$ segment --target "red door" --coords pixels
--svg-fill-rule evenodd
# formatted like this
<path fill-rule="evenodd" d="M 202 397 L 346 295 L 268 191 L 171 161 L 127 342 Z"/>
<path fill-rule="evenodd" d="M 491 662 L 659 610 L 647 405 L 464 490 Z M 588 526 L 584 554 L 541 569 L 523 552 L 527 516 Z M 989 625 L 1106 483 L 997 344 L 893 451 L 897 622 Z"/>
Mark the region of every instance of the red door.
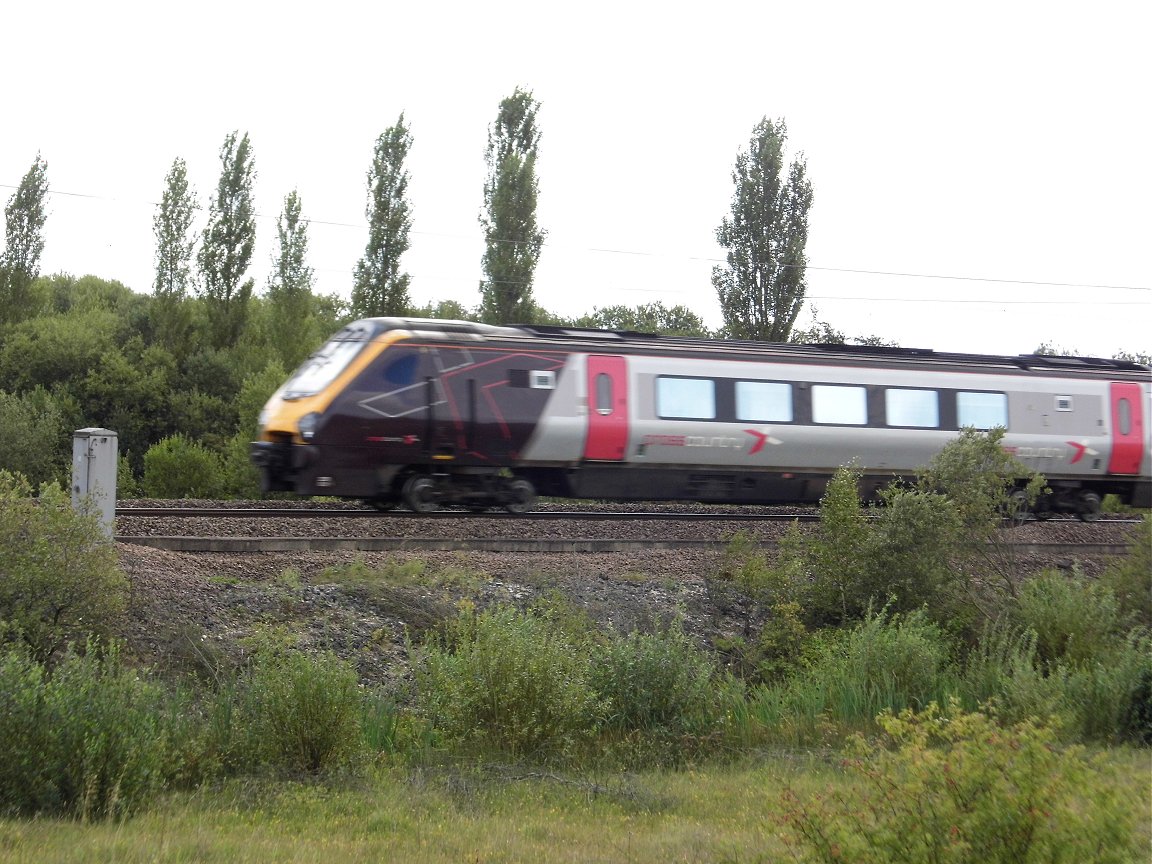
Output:
<path fill-rule="evenodd" d="M 584 458 L 594 460 L 623 460 L 627 444 L 628 430 L 626 361 L 622 356 L 589 355 L 587 360 L 588 426 Z"/>
<path fill-rule="evenodd" d="M 1112 474 L 1138 475 L 1144 452 L 1145 441 L 1142 398 L 1143 394 L 1140 384 L 1112 382 L 1111 389 L 1112 447 L 1108 470 Z"/>

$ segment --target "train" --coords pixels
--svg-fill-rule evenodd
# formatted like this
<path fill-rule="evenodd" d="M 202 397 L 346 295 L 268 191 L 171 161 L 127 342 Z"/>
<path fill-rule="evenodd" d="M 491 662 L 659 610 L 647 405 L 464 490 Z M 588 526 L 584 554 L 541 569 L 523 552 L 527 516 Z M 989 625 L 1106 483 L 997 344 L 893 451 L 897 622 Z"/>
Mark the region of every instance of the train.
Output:
<path fill-rule="evenodd" d="M 464 321 L 382 317 L 358 320 L 340 329 L 273 394 L 260 414 L 259 435 L 249 450 L 265 491 L 355 499 L 384 511 L 400 505 L 421 513 L 445 507 L 525 513 L 539 496 L 610 501 L 665 501 L 773 505 L 817 503 L 837 468 L 854 462 L 862 472 L 862 496 L 868 497 L 897 477 L 910 478 L 964 428 L 1005 430 L 1001 446 L 1047 479 L 1048 491 L 1035 506 L 1038 516 L 1064 512 L 1094 519 L 1106 494 L 1137 507 L 1150 507 L 1152 368 L 1124 360 L 1036 355 L 1000 356 L 852 345 L 808 345 L 731 341 L 559 326 L 493 325 Z"/>

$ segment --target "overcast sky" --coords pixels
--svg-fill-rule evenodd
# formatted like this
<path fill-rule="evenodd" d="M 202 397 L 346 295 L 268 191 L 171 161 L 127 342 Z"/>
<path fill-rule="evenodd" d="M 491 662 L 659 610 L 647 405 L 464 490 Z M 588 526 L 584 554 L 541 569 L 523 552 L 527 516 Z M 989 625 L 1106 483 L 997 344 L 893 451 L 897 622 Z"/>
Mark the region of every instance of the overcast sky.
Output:
<path fill-rule="evenodd" d="M 731 207 L 733 162 L 762 116 L 787 120 L 790 157 L 802 152 L 816 194 L 810 216 L 808 296 L 802 327 L 818 317 L 850 335 L 876 334 L 913 348 L 1017 354 L 1047 343 L 1096 355 L 1152 350 L 1152 60 L 1152 15 L 1146 2 L 785 3 L 497 2 L 309 2 L 85 3 L 42 0 L 0 5 L 3 122 L 0 126 L 0 197 L 6 202 L 39 151 L 47 162 L 51 193 L 41 272 L 90 273 L 150 292 L 154 254 L 153 215 L 174 157 L 185 158 L 205 215 L 220 172 L 220 145 L 231 130 L 249 133 L 255 153 L 258 246 L 251 273 L 262 290 L 270 269 L 276 218 L 293 188 L 302 198 L 318 292 L 350 295 L 353 268 L 367 241 L 365 178 L 376 137 L 404 112 L 415 141 L 407 164 L 414 218 L 411 250 L 402 261 L 415 303 L 446 299 L 477 305 L 483 245 L 479 223 L 487 132 L 502 99 L 523 86 L 540 101 L 539 223 L 548 233 L 534 285 L 536 301 L 570 317 L 613 304 L 684 304 L 714 327 L 722 321 L 709 273 L 724 257 L 714 231 Z"/>

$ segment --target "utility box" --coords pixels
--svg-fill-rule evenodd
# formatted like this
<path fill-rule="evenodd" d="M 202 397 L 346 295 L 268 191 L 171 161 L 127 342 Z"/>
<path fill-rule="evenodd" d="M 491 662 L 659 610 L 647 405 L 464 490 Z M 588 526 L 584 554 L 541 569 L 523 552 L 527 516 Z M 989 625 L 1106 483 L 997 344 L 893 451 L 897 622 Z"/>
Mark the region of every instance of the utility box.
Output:
<path fill-rule="evenodd" d="M 118 454 L 118 437 L 116 432 L 100 428 L 86 428 L 75 431 L 73 436 L 72 483 L 72 504 L 74 509 L 85 509 L 98 515 L 110 540 L 114 535 Z"/>

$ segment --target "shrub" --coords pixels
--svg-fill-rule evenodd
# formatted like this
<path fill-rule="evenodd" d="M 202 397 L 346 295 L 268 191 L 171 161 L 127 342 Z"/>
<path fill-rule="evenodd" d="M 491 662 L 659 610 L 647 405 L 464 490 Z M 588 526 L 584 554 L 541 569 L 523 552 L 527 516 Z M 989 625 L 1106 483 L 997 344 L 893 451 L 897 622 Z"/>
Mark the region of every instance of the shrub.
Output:
<path fill-rule="evenodd" d="M 19 814 L 52 813 L 88 818 L 121 817 L 147 803 L 162 789 L 173 765 L 169 759 L 168 697 L 162 689 L 121 664 L 117 645 L 102 647 L 90 642 L 82 655 L 71 651 L 51 673 L 24 651 L 11 648 L 0 660 L 0 732 L 4 741 L 4 757 L 0 759 L 0 811 Z"/>
<path fill-rule="evenodd" d="M 285 773 L 318 773 L 348 765 L 361 749 L 361 700 L 355 668 L 330 653 L 309 654 L 280 647 L 267 646 L 260 649 L 238 681 L 224 688 L 216 717 L 218 732 L 224 740 L 222 746 L 232 767 L 243 770 L 262 767 Z"/>
<path fill-rule="evenodd" d="M 82 642 L 92 635 L 105 636 L 113 630 L 125 608 L 128 586 L 126 578 L 118 568 L 114 545 L 108 541 L 98 516 L 74 511 L 69 494 L 54 483 L 42 485 L 39 499 L 33 499 L 30 485 L 22 478 L 0 470 L 0 642 L 20 641 L 27 645 L 36 661 L 45 662 L 71 640 Z"/>
<path fill-rule="evenodd" d="M 148 449 L 144 456 L 143 492 L 147 497 L 166 498 L 215 498 L 221 493 L 223 472 L 220 457 L 200 444 L 178 434 L 163 439 Z"/>
<path fill-rule="evenodd" d="M 0 439 L 5 443 L 0 458 L 0 468 L 23 475 L 36 484 L 66 476 L 68 433 L 64 410 L 54 397 L 38 385 L 24 395 L 10 394 L 0 390 Z"/>
<path fill-rule="evenodd" d="M 1033 862 L 1122 862 L 1137 859 L 1134 809 L 1110 780 L 1102 761 L 1089 759 L 1079 748 L 1060 748 L 1053 728 L 1030 720 L 1002 729 L 985 713 L 940 712 L 935 706 L 918 715 L 910 711 L 878 718 L 887 740 L 876 745 L 856 741 L 857 755 L 845 764 L 859 782 L 825 794 L 803 798 L 787 792 L 785 824 L 792 831 L 791 842 L 819 862 L 947 861 L 956 864 L 1029 864 Z"/>
<path fill-rule="evenodd" d="M 1152 630 L 1152 516 L 1146 516 L 1134 530 L 1128 554 L 1117 559 L 1101 575 L 1100 583 L 1111 589 L 1120 604 L 1120 609 L 1125 621 Z"/>
<path fill-rule="evenodd" d="M 1117 642 L 1121 629 L 1119 606 L 1112 590 L 1098 583 L 1086 581 L 1077 570 L 1069 576 L 1058 570 L 1047 570 L 1026 582 L 1021 589 L 1017 605 L 1017 613 L 1023 626 L 1036 633 L 1036 646 L 1039 659 L 1048 662 L 1065 661 L 1075 664 L 1091 661 L 1104 652 L 1110 651 Z"/>
<path fill-rule="evenodd" d="M 820 724 L 828 722 L 857 727 L 869 725 L 880 711 L 922 706 L 946 696 L 954 686 L 948 665 L 950 643 L 942 630 L 919 611 L 906 616 L 890 615 L 886 610 L 871 614 L 849 631 L 831 632 L 813 638 L 805 668 L 776 687 L 766 687 L 752 694 L 764 721 L 815 731 Z"/>
<path fill-rule="evenodd" d="M 442 635 L 413 652 L 417 704 L 427 722 L 448 742 L 496 749 L 515 756 L 560 754 L 568 750 L 594 730 L 597 711 L 596 696 L 589 683 L 588 659 L 570 636 L 545 613 L 524 613 L 506 605 L 479 612 L 466 605 Z"/>
<path fill-rule="evenodd" d="M 598 652 L 592 664 L 591 685 L 604 704 L 606 727 L 620 731 L 642 731 L 666 733 L 705 734 L 716 722 L 712 706 L 712 685 L 716 670 L 709 657 L 693 644 L 677 623 L 658 635 L 635 631 L 625 636 L 616 635 Z"/>

